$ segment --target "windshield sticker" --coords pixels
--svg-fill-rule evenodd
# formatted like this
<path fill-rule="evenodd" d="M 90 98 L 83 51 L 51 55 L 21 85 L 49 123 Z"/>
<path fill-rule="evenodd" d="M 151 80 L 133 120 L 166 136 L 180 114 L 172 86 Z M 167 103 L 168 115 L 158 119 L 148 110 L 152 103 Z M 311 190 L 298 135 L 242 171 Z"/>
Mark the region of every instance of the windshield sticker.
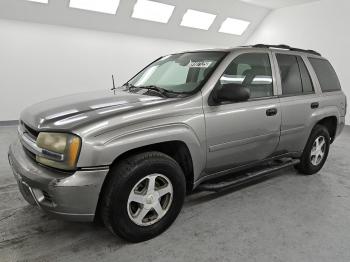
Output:
<path fill-rule="evenodd" d="M 190 61 L 188 65 L 188 67 L 193 68 L 207 68 L 213 63 L 210 61 Z"/>

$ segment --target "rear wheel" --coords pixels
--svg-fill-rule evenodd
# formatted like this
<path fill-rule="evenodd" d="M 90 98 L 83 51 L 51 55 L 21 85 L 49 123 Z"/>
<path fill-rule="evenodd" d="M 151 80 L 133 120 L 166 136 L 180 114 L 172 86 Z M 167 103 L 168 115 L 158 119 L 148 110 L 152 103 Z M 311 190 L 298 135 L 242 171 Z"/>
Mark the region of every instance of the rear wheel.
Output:
<path fill-rule="evenodd" d="M 147 240 L 160 234 L 168 228 L 176 218 L 180 211 L 184 201 L 186 185 L 185 178 L 181 168 L 175 160 L 164 154 L 159 152 L 145 152 L 128 158 L 123 161 L 112 169 L 101 207 L 103 223 L 114 233 L 131 242 L 138 242 Z"/>
<path fill-rule="evenodd" d="M 304 174 L 311 175 L 317 173 L 323 166 L 328 156 L 329 149 L 330 145 L 330 137 L 329 132 L 327 128 L 321 125 L 316 125 L 311 134 L 304 150 L 302 156 L 300 160 L 301 162 L 296 167 L 300 172 Z"/>

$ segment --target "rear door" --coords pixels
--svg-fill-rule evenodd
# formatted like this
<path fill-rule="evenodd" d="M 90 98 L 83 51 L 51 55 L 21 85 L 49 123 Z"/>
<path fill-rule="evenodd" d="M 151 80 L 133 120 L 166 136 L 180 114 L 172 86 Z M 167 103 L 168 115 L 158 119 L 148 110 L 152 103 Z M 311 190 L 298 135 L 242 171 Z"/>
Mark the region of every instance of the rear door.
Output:
<path fill-rule="evenodd" d="M 281 118 L 279 106 L 279 100 L 275 94 L 273 77 L 271 64 L 271 53 L 256 51 L 233 55 L 232 60 L 218 81 L 215 88 L 219 88 L 226 83 L 237 83 L 242 84 L 247 88 L 249 88 L 251 96 L 249 100 L 244 102 L 228 102 L 212 105 L 204 104 L 208 150 L 207 159 L 207 172 L 211 173 L 250 163 L 251 162 L 264 159 L 273 154 L 278 144 L 280 132 Z"/>
<path fill-rule="evenodd" d="M 282 153 L 287 152 L 297 152 L 302 150 L 308 138 L 311 127 L 312 114 L 319 108 L 319 94 L 316 93 L 307 65 L 305 56 L 282 53 L 275 53 L 276 70 L 280 73 L 277 75 L 280 89 L 280 98 L 282 115 L 281 136 L 278 151 Z"/>

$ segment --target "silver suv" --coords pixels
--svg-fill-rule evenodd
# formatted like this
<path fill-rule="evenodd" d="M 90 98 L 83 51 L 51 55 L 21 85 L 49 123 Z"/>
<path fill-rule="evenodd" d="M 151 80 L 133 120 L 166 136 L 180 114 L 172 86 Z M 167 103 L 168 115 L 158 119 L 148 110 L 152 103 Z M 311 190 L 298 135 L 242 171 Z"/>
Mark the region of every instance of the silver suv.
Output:
<path fill-rule="evenodd" d="M 334 70 L 330 63 L 315 51 L 298 49 L 283 45 L 279 46 L 256 45 L 247 47 L 187 52 L 164 56 L 149 65 L 122 86 L 101 92 L 86 93 L 53 99 L 31 106 L 22 112 L 18 129 L 18 139 L 9 148 L 9 159 L 21 192 L 27 201 L 40 207 L 45 211 L 62 218 L 79 221 L 92 221 L 98 217 L 114 233 L 131 242 L 144 241 L 160 234 L 170 226 L 180 212 L 186 194 L 195 189 L 216 191 L 225 189 L 260 178 L 287 166 L 295 166 L 300 173 L 309 175 L 318 172 L 326 161 L 330 145 L 343 129 L 346 111 L 346 99 Z M 218 180 L 218 176 L 224 176 L 225 180 Z"/>

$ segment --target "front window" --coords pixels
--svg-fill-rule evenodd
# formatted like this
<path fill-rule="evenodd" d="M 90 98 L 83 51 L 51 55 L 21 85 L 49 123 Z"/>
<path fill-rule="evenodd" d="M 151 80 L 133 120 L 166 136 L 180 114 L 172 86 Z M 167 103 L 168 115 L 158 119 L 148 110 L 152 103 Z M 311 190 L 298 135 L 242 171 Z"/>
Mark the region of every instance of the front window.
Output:
<path fill-rule="evenodd" d="M 169 94 L 190 94 L 195 92 L 202 87 L 205 82 L 213 72 L 216 67 L 226 54 L 225 52 L 208 51 L 206 52 L 197 52 L 183 53 L 166 56 L 159 59 L 144 69 L 127 83 L 126 86 L 140 89 L 151 88 L 161 90 Z"/>
<path fill-rule="evenodd" d="M 239 56 L 234 59 L 227 68 L 224 73 L 221 77 L 219 82 L 220 86 L 232 83 L 241 85 L 248 89 L 250 93 L 250 98 L 254 99 L 255 98 L 269 97 L 273 96 L 273 86 L 272 73 L 270 61 L 268 53 L 247 53 Z"/>

